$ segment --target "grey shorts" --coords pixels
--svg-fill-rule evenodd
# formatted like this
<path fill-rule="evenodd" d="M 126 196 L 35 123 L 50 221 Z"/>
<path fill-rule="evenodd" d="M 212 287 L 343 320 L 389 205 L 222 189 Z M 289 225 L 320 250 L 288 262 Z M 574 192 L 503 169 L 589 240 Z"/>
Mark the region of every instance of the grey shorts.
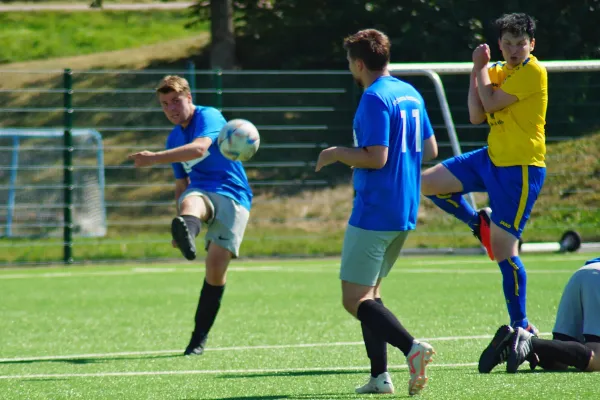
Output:
<path fill-rule="evenodd" d="M 600 262 L 583 267 L 574 273 L 567 284 L 563 292 L 559 305 L 553 332 L 562 334 L 575 338 L 581 342 L 585 342 L 583 335 L 589 335 L 600 336 Z"/>
<path fill-rule="evenodd" d="M 205 250 L 208 250 L 209 244 L 212 242 L 228 250 L 232 253 L 234 258 L 238 257 L 240 248 L 249 217 L 249 211 L 231 198 L 219 194 L 196 189 L 188 189 L 180 196 L 178 207 L 180 207 L 183 200 L 189 196 L 201 196 L 208 200 L 208 205 L 211 209 L 212 218 L 206 222 L 208 228 L 205 237 Z"/>
<path fill-rule="evenodd" d="M 366 230 L 348 225 L 345 234 L 343 245 L 340 275 L 340 279 L 348 282 L 366 286 L 375 286 L 378 279 L 386 277 L 397 259 L 408 235 L 408 231 L 376 231 Z"/>

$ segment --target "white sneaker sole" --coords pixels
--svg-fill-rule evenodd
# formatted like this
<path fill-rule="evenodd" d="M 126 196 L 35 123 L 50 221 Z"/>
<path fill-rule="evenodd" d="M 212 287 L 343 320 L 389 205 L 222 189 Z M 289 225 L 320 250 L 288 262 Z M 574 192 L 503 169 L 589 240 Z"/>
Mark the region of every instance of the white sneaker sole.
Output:
<path fill-rule="evenodd" d="M 427 373 L 427 366 L 432 361 L 435 350 L 431 347 L 426 347 L 418 343 L 419 349 L 415 352 L 408 355 L 408 363 L 410 376 L 409 383 L 409 395 L 413 396 L 419 394 L 426 386 L 428 380 Z"/>

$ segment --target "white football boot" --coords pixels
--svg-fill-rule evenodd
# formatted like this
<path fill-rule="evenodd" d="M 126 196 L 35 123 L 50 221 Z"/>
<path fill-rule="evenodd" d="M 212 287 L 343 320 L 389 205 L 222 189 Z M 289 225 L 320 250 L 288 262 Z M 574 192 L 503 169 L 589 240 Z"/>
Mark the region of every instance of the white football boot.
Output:
<path fill-rule="evenodd" d="M 429 343 L 414 341 L 412 348 L 406 358 L 410 375 L 409 384 L 409 395 L 415 395 L 420 393 L 425 388 L 428 379 L 427 374 L 427 365 L 432 361 L 432 357 L 435 352 L 433 348 Z"/>
<path fill-rule="evenodd" d="M 394 393 L 394 387 L 390 376 L 388 372 L 384 372 L 376 377 L 369 376 L 369 380 L 366 384 L 355 389 L 356 393 L 361 394 L 390 394 Z"/>

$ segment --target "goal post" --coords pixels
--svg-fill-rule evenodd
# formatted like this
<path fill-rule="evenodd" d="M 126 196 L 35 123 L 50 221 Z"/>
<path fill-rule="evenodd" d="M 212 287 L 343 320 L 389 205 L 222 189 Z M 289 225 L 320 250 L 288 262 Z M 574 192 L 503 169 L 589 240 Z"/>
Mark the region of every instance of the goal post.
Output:
<path fill-rule="evenodd" d="M 104 195 L 105 182 L 102 137 L 98 131 L 91 129 L 72 129 L 72 197 L 70 205 L 64 195 L 64 130 L 60 128 L 52 129 L 0 128 L 0 227 L 0 237 L 16 238 L 23 237 L 62 237 L 66 223 L 64 211 L 68 207 L 72 213 L 71 229 L 76 237 L 104 237 L 107 231 L 106 210 Z"/>

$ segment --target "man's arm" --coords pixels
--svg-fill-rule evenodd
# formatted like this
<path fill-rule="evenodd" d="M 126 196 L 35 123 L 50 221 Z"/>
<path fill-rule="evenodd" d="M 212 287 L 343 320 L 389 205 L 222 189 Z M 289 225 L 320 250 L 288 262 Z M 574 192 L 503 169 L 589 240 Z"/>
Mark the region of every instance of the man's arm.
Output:
<path fill-rule="evenodd" d="M 428 138 L 429 139 L 424 140 L 423 145 L 423 161 L 428 161 L 432 160 L 436 158 L 438 154 L 438 149 L 437 142 L 434 135 L 433 135 Z"/>
<path fill-rule="evenodd" d="M 171 163 L 188 161 L 203 157 L 212 143 L 212 139 L 208 137 L 201 137 L 196 139 L 192 142 L 186 145 L 167 150 L 156 152 L 144 151 L 129 155 L 127 159 L 134 160 L 136 167 L 142 167 L 157 164 Z"/>
<path fill-rule="evenodd" d="M 476 68 L 477 82 L 477 91 L 485 112 L 489 113 L 493 113 L 503 109 L 512 104 L 518 101 L 518 97 L 507 93 L 500 89 L 494 91 L 491 82 L 487 65 L 482 68 Z"/>
<path fill-rule="evenodd" d="M 331 147 L 322 151 L 319 156 L 315 170 L 318 172 L 321 168 L 336 162 L 340 162 L 355 168 L 374 169 L 380 169 L 384 167 L 387 161 L 388 153 L 388 146 L 377 145 L 360 148 L 336 147 Z"/>
<path fill-rule="evenodd" d="M 474 68 L 470 75 L 470 79 L 468 95 L 468 106 L 470 121 L 473 124 L 479 124 L 483 123 L 486 119 L 485 111 L 482 104 L 478 94 L 477 75 Z"/>
<path fill-rule="evenodd" d="M 476 75 L 477 92 L 482 105 L 486 113 L 493 113 L 503 109 L 519 100 L 518 98 L 499 89 L 494 91 L 492 85 L 491 80 L 489 75 L 488 64 L 490 60 L 490 50 L 488 44 L 481 44 L 473 52 L 473 61 L 474 65 L 473 69 Z"/>

